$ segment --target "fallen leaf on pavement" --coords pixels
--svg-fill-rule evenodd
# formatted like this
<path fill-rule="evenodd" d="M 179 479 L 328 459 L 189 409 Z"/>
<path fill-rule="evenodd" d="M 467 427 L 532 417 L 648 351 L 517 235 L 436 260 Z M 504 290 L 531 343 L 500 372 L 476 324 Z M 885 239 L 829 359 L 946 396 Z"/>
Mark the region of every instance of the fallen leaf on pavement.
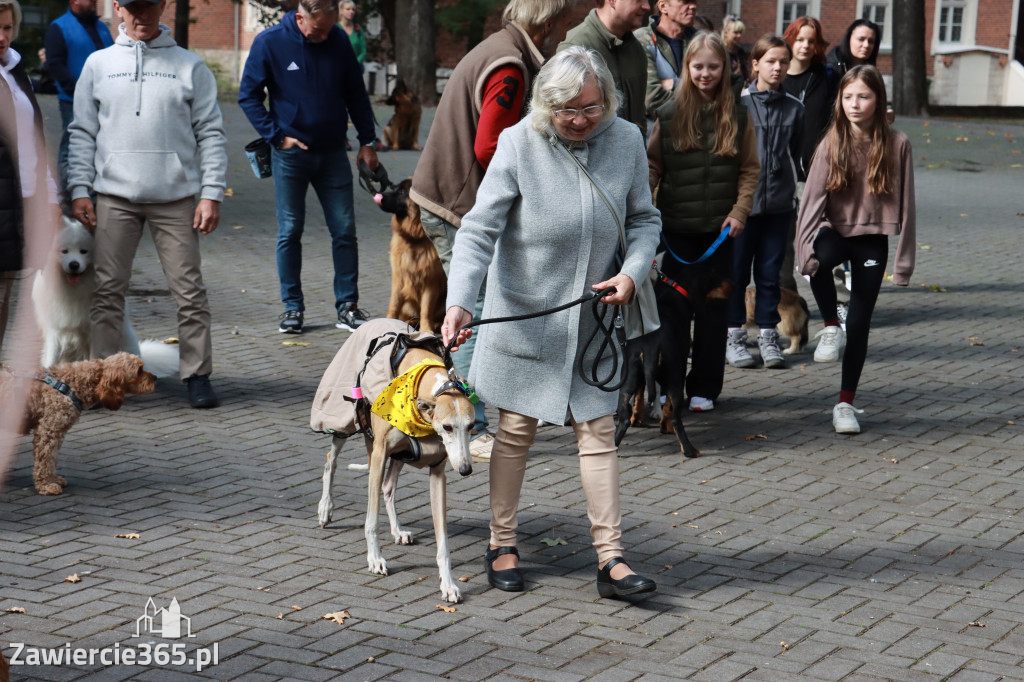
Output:
<path fill-rule="evenodd" d="M 310 346 L 313 345 L 309 342 L 288 341 L 284 341 L 281 345 L 290 346 Z"/>
<path fill-rule="evenodd" d="M 302 610 L 302 607 L 294 605 L 290 607 L 292 608 L 290 609 L 297 611 Z"/>
<path fill-rule="evenodd" d="M 284 615 L 283 613 L 279 613 L 276 617 L 276 619 L 280 619 L 283 620 Z"/>
<path fill-rule="evenodd" d="M 5 608 L 5 612 L 19 614 L 25 614 L 26 612 L 25 608 L 16 606 Z"/>
<path fill-rule="evenodd" d="M 366 659 L 366 662 L 371 663 L 375 662 L 375 658 L 371 656 Z"/>
<path fill-rule="evenodd" d="M 115 537 L 125 539 L 139 539 L 140 535 L 137 533 L 126 533 L 124 534 L 117 534 Z"/>
<path fill-rule="evenodd" d="M 750 441 L 758 439 L 763 439 L 767 440 L 767 434 L 753 434 L 745 436 L 744 441 Z"/>
<path fill-rule="evenodd" d="M 440 604 L 436 604 L 436 608 L 443 611 L 447 613 L 452 613 L 457 611 L 457 608 L 453 606 L 448 606 Z"/>
<path fill-rule="evenodd" d="M 781 641 L 783 642 L 780 642 L 780 646 L 785 650 L 787 650 L 791 647 L 784 641 Z"/>
<path fill-rule="evenodd" d="M 968 625 L 974 627 L 987 627 L 987 625 L 979 621 L 973 621 L 968 624 Z"/>
<path fill-rule="evenodd" d="M 340 625 L 344 624 L 345 620 L 351 617 L 347 610 L 341 610 L 343 611 L 328 613 L 321 617 L 322 618 L 336 623 Z"/>
<path fill-rule="evenodd" d="M 63 582 L 76 583 L 81 582 L 82 579 L 75 573 L 65 578 Z"/>
<path fill-rule="evenodd" d="M 560 545 L 567 545 L 566 541 L 560 537 L 552 539 L 553 538 L 543 538 L 540 542 L 550 547 Z"/>
<path fill-rule="evenodd" d="M 463 576 L 461 577 L 459 577 L 458 580 L 460 582 L 467 582 L 471 579 L 469 577 Z"/>

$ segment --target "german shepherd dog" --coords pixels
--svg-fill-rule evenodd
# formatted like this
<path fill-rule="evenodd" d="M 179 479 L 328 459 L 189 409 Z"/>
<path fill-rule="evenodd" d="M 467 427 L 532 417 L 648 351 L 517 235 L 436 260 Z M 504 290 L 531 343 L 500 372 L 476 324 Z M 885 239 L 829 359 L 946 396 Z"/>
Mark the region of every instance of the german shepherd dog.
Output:
<path fill-rule="evenodd" d="M 424 231 L 420 219 L 420 208 L 408 197 L 412 179 L 408 179 L 381 192 L 380 208 L 394 215 L 391 222 L 392 236 L 390 244 L 390 263 L 392 274 L 392 285 L 387 317 L 407 321 L 418 318 L 418 330 L 428 332 L 437 332 L 444 318 L 447 280 L 436 249 Z"/>
<path fill-rule="evenodd" d="M 395 107 L 395 113 L 384 128 L 383 132 L 385 145 L 391 150 L 421 150 L 418 139 L 422 108 L 419 98 L 401 79 L 397 79 L 393 92 L 386 101 L 387 104 Z"/>

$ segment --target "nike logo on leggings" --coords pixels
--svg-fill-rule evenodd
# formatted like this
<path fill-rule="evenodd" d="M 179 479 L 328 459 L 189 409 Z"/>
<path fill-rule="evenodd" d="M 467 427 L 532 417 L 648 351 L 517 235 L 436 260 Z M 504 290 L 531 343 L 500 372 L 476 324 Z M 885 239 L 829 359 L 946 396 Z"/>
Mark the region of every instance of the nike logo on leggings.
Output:
<path fill-rule="evenodd" d="M 864 267 L 871 267 L 876 266 L 880 263 L 873 259 L 869 259 L 864 263 Z"/>

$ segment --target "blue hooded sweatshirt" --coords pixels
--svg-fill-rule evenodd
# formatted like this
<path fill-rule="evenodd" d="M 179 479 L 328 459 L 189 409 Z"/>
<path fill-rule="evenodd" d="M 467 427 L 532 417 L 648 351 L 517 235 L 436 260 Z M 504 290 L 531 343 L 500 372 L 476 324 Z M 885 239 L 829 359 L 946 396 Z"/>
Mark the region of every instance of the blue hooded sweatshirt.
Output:
<path fill-rule="evenodd" d="M 280 23 L 256 35 L 244 69 L 239 92 L 239 104 L 258 133 L 272 145 L 279 146 L 286 135 L 298 139 L 313 151 L 334 150 L 344 145 L 347 127 L 347 116 L 351 115 L 361 144 L 372 143 L 375 136 L 372 111 L 358 62 L 347 35 L 335 25 L 323 42 L 313 43 L 303 36 L 296 23 L 296 11 L 285 14 Z M 264 103 L 265 95 L 269 93 L 269 112 Z"/>

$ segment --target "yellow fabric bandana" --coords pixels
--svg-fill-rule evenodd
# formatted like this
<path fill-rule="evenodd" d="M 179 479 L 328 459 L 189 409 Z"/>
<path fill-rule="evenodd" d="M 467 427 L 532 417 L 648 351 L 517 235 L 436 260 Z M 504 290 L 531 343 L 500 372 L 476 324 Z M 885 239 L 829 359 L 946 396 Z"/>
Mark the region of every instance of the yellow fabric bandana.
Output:
<path fill-rule="evenodd" d="M 388 383 L 374 402 L 370 410 L 409 436 L 420 438 L 436 433 L 431 423 L 425 420 L 419 412 L 416 402 L 419 386 L 425 372 L 432 367 L 445 367 L 441 361 L 434 359 L 425 359 Z"/>

